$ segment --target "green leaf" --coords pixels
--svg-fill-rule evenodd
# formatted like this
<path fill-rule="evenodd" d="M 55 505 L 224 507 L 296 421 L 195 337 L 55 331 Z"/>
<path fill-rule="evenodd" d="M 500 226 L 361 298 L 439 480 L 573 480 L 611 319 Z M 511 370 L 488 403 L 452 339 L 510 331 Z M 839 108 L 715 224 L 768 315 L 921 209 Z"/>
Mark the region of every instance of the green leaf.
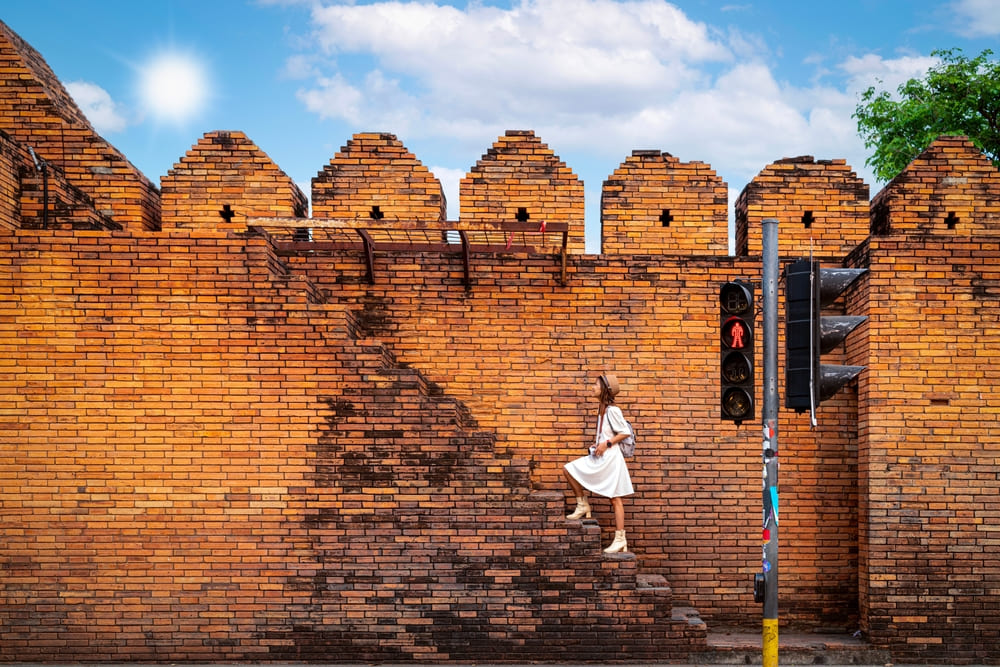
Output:
<path fill-rule="evenodd" d="M 991 59 L 992 51 L 988 49 L 971 59 L 965 58 L 960 48 L 932 51 L 939 60 L 922 79 L 911 79 L 897 87 L 895 100 L 888 91 L 872 87 L 863 92 L 853 115 L 866 148 L 874 150 L 866 161 L 881 181 L 891 180 L 940 135 L 965 135 L 1000 169 L 1000 62 Z"/>

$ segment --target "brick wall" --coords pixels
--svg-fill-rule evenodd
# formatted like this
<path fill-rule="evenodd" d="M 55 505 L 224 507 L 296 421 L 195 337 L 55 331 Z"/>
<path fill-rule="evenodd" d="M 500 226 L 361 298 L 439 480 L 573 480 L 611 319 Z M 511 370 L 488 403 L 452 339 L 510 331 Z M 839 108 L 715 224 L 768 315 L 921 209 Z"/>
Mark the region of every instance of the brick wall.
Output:
<path fill-rule="evenodd" d="M 359 254 L 319 254 L 288 258 L 292 272 L 306 276 L 329 296 L 354 312 L 368 334 L 386 343 L 403 363 L 418 368 L 447 393 L 465 402 L 484 428 L 499 433 L 501 451 L 532 461 L 535 488 L 564 492 L 561 465 L 582 452 L 593 422 L 590 384 L 598 372 L 613 368 L 624 386 L 619 403 L 641 431 L 643 445 L 631 471 L 638 492 L 627 504 L 629 538 L 644 571 L 666 576 L 677 598 L 696 607 L 707 621 L 737 623 L 758 612 L 749 583 L 759 565 L 760 461 L 758 428 L 719 422 L 717 312 L 718 285 L 733 277 L 759 278 L 760 261 L 622 257 L 583 257 L 570 260 L 566 287 L 559 284 L 557 263 L 552 257 L 475 256 L 472 291 L 463 290 L 461 259 L 456 255 L 396 254 L 394 265 L 369 286 Z M 856 504 L 856 405 L 849 393 L 824 406 L 827 417 L 820 431 L 809 431 L 806 416 L 782 413 L 781 428 L 791 456 L 782 461 L 783 495 L 789 499 L 782 526 L 788 546 L 783 554 L 783 617 L 808 627 L 850 627 L 857 622 Z M 606 542 L 613 531 L 609 502 L 599 499 L 594 503 Z"/>
<path fill-rule="evenodd" d="M 162 213 L 164 230 L 195 227 L 213 230 L 246 230 L 246 218 L 255 216 L 278 217 L 305 217 L 309 209 L 305 196 L 286 174 L 242 132 L 217 131 L 205 134 L 168 173 L 162 180 Z"/>
<path fill-rule="evenodd" d="M 668 153 L 652 150 L 634 151 L 604 183 L 601 204 L 602 235 L 601 252 L 607 254 L 640 253 L 724 256 L 728 254 L 727 186 L 705 162 L 682 163 Z"/>
<path fill-rule="evenodd" d="M 0 660 L 337 660 L 340 655 L 372 661 L 483 661 L 500 655 L 523 660 L 548 653 L 570 660 L 681 657 L 705 643 L 705 624 L 674 606 L 667 582 L 640 569 L 634 555 L 601 556 L 603 536 L 599 526 L 565 521 L 563 496 L 532 490 L 528 461 L 495 451 L 496 434 L 479 428 L 472 414 L 421 374 L 400 366 L 379 341 L 353 339 L 358 323 L 337 303 L 323 303 L 322 290 L 282 270 L 263 238 L 194 230 L 188 235 L 135 235 L 125 232 L 24 230 L 0 240 L 2 264 L 13 268 L 4 280 L 0 327 L 6 380 L 0 387 L 1 432 L 5 540 L 0 555 L 6 575 L 0 593 Z"/>
<path fill-rule="evenodd" d="M 868 381 L 863 386 L 859 423 L 862 434 L 861 468 L 860 593 L 863 627 L 902 659 L 915 662 L 946 658 L 957 663 L 995 661 L 1000 631 L 1000 586 L 995 534 L 997 530 L 997 420 L 992 407 L 997 403 L 995 361 L 998 348 L 994 323 L 1000 293 L 997 266 L 997 204 L 1000 193 L 1000 173 L 963 137 L 941 137 L 873 198 L 871 214 L 873 237 L 855 253 L 857 260 L 870 265 L 868 304 Z"/>
<path fill-rule="evenodd" d="M 386 133 L 360 133 L 355 135 L 312 181 L 313 217 L 385 221 L 389 223 L 402 220 L 435 222 L 446 220 L 447 205 L 440 183 L 394 135 Z"/>
<path fill-rule="evenodd" d="M 1000 274 L 996 260 L 1000 242 L 995 237 L 936 238 L 874 237 L 870 243 L 869 364 L 863 420 L 866 493 L 863 517 L 862 616 L 866 630 L 908 661 L 927 663 L 943 656 L 960 663 L 996 660 L 1000 623 L 1000 566 L 996 537 L 999 526 L 998 442 L 1000 431 L 993 406 L 999 404 L 997 358 L 1000 342 L 995 322 L 1000 304 Z"/>
<path fill-rule="evenodd" d="M 991 313 L 997 306 L 996 229 L 997 171 L 963 138 L 941 137 L 880 192 L 872 201 L 872 238 L 854 255 L 870 267 L 868 303 L 868 382 L 864 383 L 859 422 L 864 444 L 861 454 L 860 597 L 863 626 L 897 655 L 909 661 L 929 661 L 943 655 L 962 663 L 990 660 L 998 635 L 997 559 L 995 555 L 997 459 L 990 443 L 996 439 L 993 357 L 997 348 Z"/>
<path fill-rule="evenodd" d="M 94 201 L 84 192 L 67 181 L 64 174 L 51 164 L 41 173 L 31 165 L 22 164 L 19 172 L 21 225 L 25 227 L 44 227 L 53 228 L 62 227 L 88 229 L 119 229 L 121 225 L 96 210 Z"/>
<path fill-rule="evenodd" d="M 532 223 L 565 223 L 570 225 L 567 248 L 570 253 L 579 254 L 584 252 L 584 191 L 582 182 L 531 130 L 509 130 L 499 138 L 460 182 L 460 220 L 470 223 L 522 221 Z"/>
<path fill-rule="evenodd" d="M 762 219 L 777 218 L 780 224 L 779 239 L 780 253 L 785 256 L 794 251 L 808 256 L 810 247 L 817 256 L 843 257 L 868 237 L 869 188 L 842 159 L 817 160 L 810 155 L 779 160 L 765 167 L 741 192 L 735 204 L 735 254 L 760 256 L 762 244 Z"/>
<path fill-rule="evenodd" d="M 0 130 L 0 229 L 4 234 L 20 227 L 19 184 L 18 174 L 22 163 L 22 158 L 20 147 L 4 133 Z"/>
<path fill-rule="evenodd" d="M 781 620 L 798 628 L 864 631 L 898 661 L 997 662 L 997 476 L 993 315 L 998 303 L 997 175 L 964 139 L 940 139 L 867 206 L 867 189 L 841 160 L 786 159 L 767 166 L 739 196 L 736 258 L 716 255 L 720 185 L 707 166 L 639 151 L 607 180 L 608 255 L 583 256 L 582 184 L 530 131 L 507 132 L 462 180 L 461 224 L 446 223 L 440 185 L 391 134 L 357 134 L 314 180 L 318 219 L 301 219 L 301 193 L 244 134 L 207 134 L 165 179 L 163 230 L 157 191 L 93 132 L 38 54 L 0 23 L 5 93 L 0 101 L 0 349 L 0 501 L 5 539 L 0 551 L 0 660 L 328 660 L 341 654 L 365 661 L 690 660 L 705 646 L 706 624 L 730 624 L 760 617 L 750 580 L 760 568 L 760 427 L 722 423 L 718 417 L 718 286 L 732 277 L 759 280 L 760 220 L 780 219 L 782 262 L 813 250 L 824 265 L 851 264 L 871 269 L 834 309 L 871 318 L 828 361 L 867 365 L 857 381 L 821 406 L 819 428 L 786 409 L 781 411 Z M 569 522 L 560 465 L 583 451 L 594 417 L 587 390 L 597 372 L 614 368 L 624 385 L 620 403 L 640 431 L 640 451 L 631 468 L 638 493 L 626 503 L 631 554 L 603 557 L 612 530 L 609 503 L 595 500 L 596 522 Z M 571 233 L 569 258 L 482 242 L 469 251 L 468 282 L 461 244 L 408 242 L 378 256 L 372 277 L 349 217 L 409 236 L 418 228 L 473 230 L 516 219 L 522 207 L 529 221 L 565 222 Z M 667 207 L 691 222 L 683 179 L 701 184 L 694 199 L 710 213 L 692 228 L 710 235 L 686 246 L 667 227 L 629 235 Z M 26 151 L 29 144 L 49 161 L 59 224 L 37 230 L 40 180 Z M 310 224 L 316 234 L 287 245 L 273 231 Z M 269 234 L 242 228 L 270 215 Z M 236 211 L 231 224 L 218 215 L 219 203 Z"/>
<path fill-rule="evenodd" d="M 59 168 L 70 182 L 94 200 L 98 213 L 125 227 L 140 229 L 156 229 L 160 221 L 159 194 L 156 187 L 117 150 L 96 133 L 42 57 L 4 24 L 0 21 L 0 85 L 5 93 L 0 96 L 0 129 L 25 147 L 31 146 L 38 156 Z"/>

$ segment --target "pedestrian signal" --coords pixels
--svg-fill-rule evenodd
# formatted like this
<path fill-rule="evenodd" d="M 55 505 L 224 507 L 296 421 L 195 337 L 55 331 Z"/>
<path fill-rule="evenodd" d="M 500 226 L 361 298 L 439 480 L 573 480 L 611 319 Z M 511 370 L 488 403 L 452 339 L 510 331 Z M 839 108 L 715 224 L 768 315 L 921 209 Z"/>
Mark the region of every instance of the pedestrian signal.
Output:
<path fill-rule="evenodd" d="M 754 306 L 752 286 L 747 282 L 737 280 L 724 283 L 720 290 L 720 394 L 721 418 L 738 424 L 754 418 Z"/>

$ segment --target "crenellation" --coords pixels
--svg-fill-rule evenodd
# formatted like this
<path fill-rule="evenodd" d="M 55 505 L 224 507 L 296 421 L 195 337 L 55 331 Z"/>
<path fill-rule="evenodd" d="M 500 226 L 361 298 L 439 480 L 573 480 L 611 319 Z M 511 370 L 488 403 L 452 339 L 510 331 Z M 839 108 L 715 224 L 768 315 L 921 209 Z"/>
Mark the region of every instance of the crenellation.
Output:
<path fill-rule="evenodd" d="M 1000 174 L 992 164 L 966 137 L 944 137 L 937 139 L 900 174 L 889 183 L 871 200 L 870 233 L 877 235 L 902 234 L 954 234 L 963 236 L 976 233 L 994 233 L 1000 225 Z"/>
<path fill-rule="evenodd" d="M 24 146 L 33 148 L 37 155 L 62 170 L 73 185 L 95 201 L 98 210 L 122 226 L 130 225 L 138 229 L 156 229 L 159 222 L 159 193 L 155 186 L 115 149 L 97 134 L 43 58 L 4 23 L 0 22 L 0 82 L 6 92 L 0 100 L 0 129 Z"/>
<path fill-rule="evenodd" d="M 727 255 L 727 187 L 707 164 L 700 162 L 682 163 L 669 153 L 652 150 L 635 150 L 604 184 L 601 206 L 602 224 L 602 252 L 610 254 L 659 253 L 673 255 L 692 254 Z"/>
<path fill-rule="evenodd" d="M 746 186 L 735 203 L 735 251 L 737 255 L 758 255 L 762 251 L 762 220 L 773 218 L 779 220 L 779 254 L 783 257 L 814 255 L 818 257 L 844 257 L 868 236 L 867 222 L 869 209 L 868 188 L 842 159 L 817 160 L 811 155 L 778 160 L 767 167 Z"/>
<path fill-rule="evenodd" d="M 307 199 L 290 178 L 241 132 L 216 131 L 204 135 L 167 174 L 162 180 L 162 202 L 163 230 L 193 228 L 245 230 L 247 217 L 306 217 Z"/>
<path fill-rule="evenodd" d="M 459 183 L 460 220 L 470 224 L 512 222 L 516 220 L 544 223 L 564 223 L 568 225 L 567 252 L 580 255 L 584 249 L 583 208 L 583 183 L 531 130 L 509 130 L 499 138 Z"/>

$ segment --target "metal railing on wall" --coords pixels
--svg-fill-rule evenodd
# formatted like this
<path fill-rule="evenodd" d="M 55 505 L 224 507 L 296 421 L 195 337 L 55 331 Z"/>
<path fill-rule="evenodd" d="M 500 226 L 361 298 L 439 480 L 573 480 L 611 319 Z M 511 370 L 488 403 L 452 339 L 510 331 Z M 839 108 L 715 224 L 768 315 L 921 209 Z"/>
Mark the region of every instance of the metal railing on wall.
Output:
<path fill-rule="evenodd" d="M 568 224 L 564 222 L 454 222 L 390 221 L 374 225 L 370 221 L 333 219 L 265 218 L 247 218 L 247 226 L 251 232 L 267 236 L 279 256 L 305 255 L 346 250 L 359 252 L 365 264 L 368 283 L 376 284 L 376 257 L 405 252 L 439 253 L 443 255 L 462 255 L 464 274 L 463 282 L 467 291 L 472 289 L 473 257 L 512 255 L 520 253 L 559 255 L 559 284 L 566 285 Z"/>

